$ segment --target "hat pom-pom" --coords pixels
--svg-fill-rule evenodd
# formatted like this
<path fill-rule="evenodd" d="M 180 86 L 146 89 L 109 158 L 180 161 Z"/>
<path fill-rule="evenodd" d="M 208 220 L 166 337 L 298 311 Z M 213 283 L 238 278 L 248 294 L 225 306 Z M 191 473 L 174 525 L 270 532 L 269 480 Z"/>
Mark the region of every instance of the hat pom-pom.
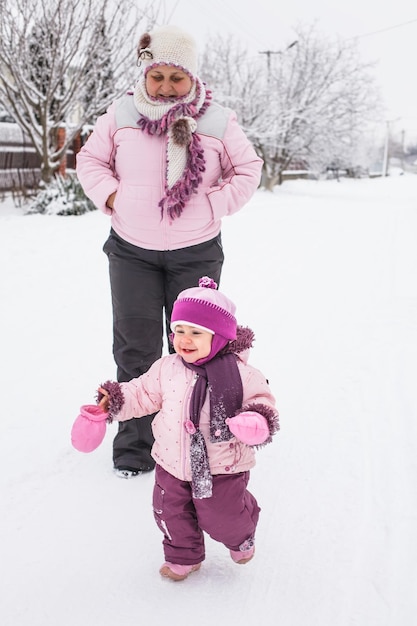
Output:
<path fill-rule="evenodd" d="M 217 289 L 217 284 L 214 280 L 207 276 L 205 276 L 199 279 L 199 287 L 209 288 L 213 289 Z"/>
<path fill-rule="evenodd" d="M 149 33 L 144 33 L 141 37 L 137 49 L 138 60 L 152 59 L 154 57 L 149 49 L 151 41 L 151 37 Z"/>
<path fill-rule="evenodd" d="M 150 45 L 151 41 L 151 37 L 149 33 L 147 32 L 141 36 L 138 46 L 139 51 L 140 50 L 144 48 L 148 48 Z"/>

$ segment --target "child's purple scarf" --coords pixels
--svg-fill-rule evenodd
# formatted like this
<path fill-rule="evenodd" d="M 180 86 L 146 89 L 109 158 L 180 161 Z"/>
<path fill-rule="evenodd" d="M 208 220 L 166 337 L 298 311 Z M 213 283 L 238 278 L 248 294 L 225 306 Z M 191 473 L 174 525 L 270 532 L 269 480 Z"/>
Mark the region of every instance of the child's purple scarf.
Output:
<path fill-rule="evenodd" d="M 212 496 L 212 480 L 204 437 L 199 429 L 200 414 L 206 397 L 207 389 L 210 393 L 210 441 L 215 443 L 229 440 L 233 436 L 225 422 L 226 417 L 233 417 L 242 406 L 243 392 L 241 377 L 237 365 L 237 356 L 231 353 L 217 355 L 205 364 L 198 366 L 183 361 L 184 365 L 195 372 L 197 376 L 190 402 L 190 419 L 194 427 L 191 437 L 190 451 L 192 478 L 193 498 L 207 498 Z"/>

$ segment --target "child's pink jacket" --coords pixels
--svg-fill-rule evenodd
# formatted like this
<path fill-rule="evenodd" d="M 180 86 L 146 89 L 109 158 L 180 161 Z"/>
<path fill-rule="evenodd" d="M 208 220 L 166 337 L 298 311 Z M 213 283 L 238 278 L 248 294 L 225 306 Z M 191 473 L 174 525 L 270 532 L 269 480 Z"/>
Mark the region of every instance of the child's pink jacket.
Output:
<path fill-rule="evenodd" d="M 158 412 L 152 424 L 155 441 L 152 451 L 152 455 L 156 462 L 178 479 L 191 482 L 190 455 L 190 436 L 186 429 L 186 423 L 189 419 L 189 403 L 195 379 L 195 372 L 185 367 L 179 355 L 171 355 L 160 358 L 143 376 L 119 385 L 124 397 L 124 403 L 119 413 L 111 415 L 114 419 L 122 421 Z M 255 449 L 233 438 L 225 442 L 211 443 L 209 435 L 209 397 L 207 397 L 200 416 L 200 429 L 205 438 L 211 471 L 213 475 L 247 471 L 255 465 Z M 256 404 L 257 410 L 263 406 L 268 411 L 272 410 L 276 413 L 275 400 L 270 391 L 269 384 L 261 372 L 247 363 L 244 358 L 246 353 L 239 354 L 238 367 L 242 379 L 243 393 L 242 407 L 246 407 Z"/>

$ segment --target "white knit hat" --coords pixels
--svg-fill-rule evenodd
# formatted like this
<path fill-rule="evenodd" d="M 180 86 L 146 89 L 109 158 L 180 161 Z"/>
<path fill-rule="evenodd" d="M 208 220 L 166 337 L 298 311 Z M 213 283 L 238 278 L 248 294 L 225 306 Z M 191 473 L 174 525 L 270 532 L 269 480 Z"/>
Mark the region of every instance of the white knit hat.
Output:
<path fill-rule="evenodd" d="M 144 68 L 145 75 L 150 67 L 158 65 L 168 65 L 177 67 L 185 71 L 193 77 L 197 76 L 198 57 L 196 41 L 186 32 L 175 26 L 170 25 L 166 25 L 157 28 L 150 32 L 144 33 L 141 37 L 138 46 L 138 60 Z"/>

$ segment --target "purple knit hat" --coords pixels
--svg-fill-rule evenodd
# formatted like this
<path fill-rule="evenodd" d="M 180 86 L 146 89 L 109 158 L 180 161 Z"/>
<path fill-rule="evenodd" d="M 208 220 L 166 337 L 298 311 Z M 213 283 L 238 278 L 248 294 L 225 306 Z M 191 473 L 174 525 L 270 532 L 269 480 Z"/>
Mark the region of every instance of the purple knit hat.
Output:
<path fill-rule="evenodd" d="M 199 287 L 186 289 L 179 294 L 174 304 L 171 319 L 171 328 L 174 332 L 176 324 L 185 324 L 197 327 L 230 341 L 236 339 L 237 322 L 235 316 L 236 307 L 232 301 L 228 299 L 225 295 L 218 291 L 216 282 L 206 276 L 199 279 Z"/>

